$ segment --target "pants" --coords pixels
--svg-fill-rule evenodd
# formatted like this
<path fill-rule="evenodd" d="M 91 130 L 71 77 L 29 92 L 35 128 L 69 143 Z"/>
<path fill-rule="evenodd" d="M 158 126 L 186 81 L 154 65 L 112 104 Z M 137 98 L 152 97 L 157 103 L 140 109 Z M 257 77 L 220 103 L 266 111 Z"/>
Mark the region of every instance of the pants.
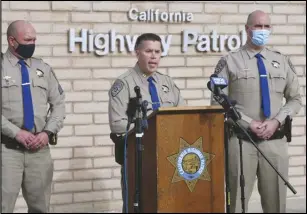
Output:
<path fill-rule="evenodd" d="M 245 181 L 245 212 L 248 212 L 248 205 L 257 175 L 258 181 L 258 189 L 261 199 L 262 208 L 264 213 L 286 213 L 286 207 L 287 187 L 275 171 L 257 150 L 251 142 L 242 141 L 243 170 Z M 229 142 L 229 175 L 230 197 L 230 213 L 238 213 L 242 212 L 240 178 L 240 157 L 239 142 L 236 137 L 232 137 Z M 263 141 L 257 145 L 262 152 L 272 164 L 281 174 L 287 181 L 288 177 L 288 167 L 289 163 L 288 148 L 288 144 L 285 138 L 277 140 Z"/>
<path fill-rule="evenodd" d="M 27 204 L 29 213 L 45 213 L 49 212 L 52 179 L 53 175 L 53 162 L 51 156 L 49 147 L 47 146 L 36 152 L 13 149 L 9 149 L 2 143 L 2 213 L 13 213 L 15 205 L 21 187 L 23 196 Z"/>

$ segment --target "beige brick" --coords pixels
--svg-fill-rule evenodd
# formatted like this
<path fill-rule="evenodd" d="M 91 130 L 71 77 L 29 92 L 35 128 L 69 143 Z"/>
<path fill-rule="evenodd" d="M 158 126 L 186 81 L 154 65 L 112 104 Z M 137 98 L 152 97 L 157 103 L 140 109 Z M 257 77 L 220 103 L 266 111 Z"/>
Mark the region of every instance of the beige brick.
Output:
<path fill-rule="evenodd" d="M 54 171 L 53 174 L 53 181 L 64 181 L 71 180 L 73 179 L 73 175 L 72 172 L 68 171 Z"/>
<path fill-rule="evenodd" d="M 294 117 L 293 122 L 293 126 L 298 125 L 305 125 L 306 123 L 306 118 L 304 117 Z"/>
<path fill-rule="evenodd" d="M 303 127 L 293 127 L 292 130 L 292 136 L 296 136 L 305 135 L 305 128 Z"/>
<path fill-rule="evenodd" d="M 101 80 L 77 80 L 73 82 L 73 87 L 75 91 L 86 90 L 109 90 L 111 86 L 111 83 L 109 81 Z"/>
<path fill-rule="evenodd" d="M 305 8 L 303 6 L 299 5 L 273 5 L 273 13 L 286 14 L 303 14 L 305 10 Z"/>
<path fill-rule="evenodd" d="M 297 66 L 295 65 L 306 65 L 306 57 L 304 56 L 295 56 L 297 57 L 292 57 L 291 60 L 293 64 L 293 65 Z"/>
<path fill-rule="evenodd" d="M 94 117 L 94 123 L 97 124 L 107 124 L 109 123 L 109 119 L 108 114 L 95 114 Z"/>
<path fill-rule="evenodd" d="M 70 103 L 65 103 L 65 109 L 67 114 L 68 114 L 72 112 L 72 104 Z"/>
<path fill-rule="evenodd" d="M 112 154 L 112 147 L 108 146 L 109 147 L 100 147 L 90 148 L 84 147 L 78 148 L 74 148 L 74 157 L 80 158 L 81 157 L 94 157 L 111 156 Z"/>
<path fill-rule="evenodd" d="M 29 10 L 33 11 L 38 10 L 50 10 L 50 3 L 47 1 L 37 1 L 33 2 L 29 1 L 11 1 L 10 4 L 10 9 L 13 10 Z"/>
<path fill-rule="evenodd" d="M 300 66 L 295 66 L 296 74 L 299 76 L 304 76 L 304 67 Z"/>
<path fill-rule="evenodd" d="M 187 88 L 202 88 L 206 87 L 207 84 L 206 79 L 202 78 L 197 78 L 199 79 L 188 79 L 187 82 Z"/>
<path fill-rule="evenodd" d="M 59 82 L 63 90 L 66 92 L 70 91 L 72 87 L 71 88 L 71 83 L 72 82 L 68 81 L 59 80 Z"/>
<path fill-rule="evenodd" d="M 97 57 L 93 57 L 73 58 L 72 61 L 72 66 L 75 68 L 97 68 L 110 67 L 110 58 L 103 58 L 99 57 L 95 56 Z"/>
<path fill-rule="evenodd" d="M 86 79 L 91 78 L 91 70 L 89 69 L 54 69 L 54 71 L 56 74 L 58 79 L 65 79 L 69 80 L 78 79 Z"/>
<path fill-rule="evenodd" d="M 93 76 L 95 79 L 98 78 L 116 78 L 123 74 L 124 73 L 128 71 L 128 69 L 126 68 L 111 68 L 109 69 L 93 69 Z"/>
<path fill-rule="evenodd" d="M 218 62 L 220 58 L 221 57 L 211 57 L 207 56 L 209 57 L 192 57 L 187 59 L 187 66 L 216 66 L 216 65 Z"/>
<path fill-rule="evenodd" d="M 290 167 L 289 170 L 289 174 L 290 176 L 297 175 L 304 175 L 305 171 L 303 166 L 298 166 L 300 167 Z"/>
<path fill-rule="evenodd" d="M 201 90 L 181 90 L 181 94 L 184 99 L 188 99 L 189 97 L 189 99 L 202 98 L 203 96 L 203 91 Z"/>
<path fill-rule="evenodd" d="M 55 160 L 54 162 L 54 166 L 55 170 L 64 170 L 77 169 L 81 169 L 92 168 L 93 167 L 91 159 L 84 158 L 80 158 L 80 159 L 61 160 Z"/>
<path fill-rule="evenodd" d="M 194 14 L 193 24 L 194 23 L 199 23 L 203 24 L 204 23 L 204 19 L 206 24 L 213 23 L 219 23 L 220 17 L 220 15 L 203 14 Z"/>
<path fill-rule="evenodd" d="M 51 199 L 50 203 L 53 204 L 63 204 L 72 203 L 73 199 L 73 194 L 53 194 L 51 195 Z"/>
<path fill-rule="evenodd" d="M 292 137 L 292 141 L 291 144 L 294 145 L 306 145 L 306 136 L 301 136 L 299 137 Z M 304 125 L 306 124 L 301 124 Z M 294 123 L 293 125 L 295 125 Z M 306 123 L 306 120 L 305 121 Z"/>
<path fill-rule="evenodd" d="M 14 206 L 19 207 L 27 207 L 27 205 L 23 197 L 18 197 L 16 201 L 16 205 Z"/>
<path fill-rule="evenodd" d="M 204 77 L 209 77 L 214 73 L 215 67 L 205 67 L 204 70 Z"/>
<path fill-rule="evenodd" d="M 145 12 L 146 10 L 153 9 L 159 9 L 160 12 L 167 12 L 168 8 L 168 4 L 165 0 L 165 2 L 161 1 L 162 2 L 156 1 L 149 1 L 137 2 L 131 1 L 131 8 L 137 8 L 138 10 L 138 12 Z"/>
<path fill-rule="evenodd" d="M 125 2 L 109 1 L 111 2 L 105 1 L 93 1 L 93 11 L 122 11 L 126 12 L 129 11 L 130 7 L 130 2 Z"/>
<path fill-rule="evenodd" d="M 95 158 L 94 161 L 94 166 L 95 168 L 106 167 L 115 167 L 113 166 L 117 167 L 119 165 L 115 162 L 115 158 L 113 157 L 104 157 L 102 158 Z"/>
<path fill-rule="evenodd" d="M 101 180 L 93 181 L 93 189 L 95 190 L 112 189 L 116 189 L 121 188 L 121 186 L 120 179 L 107 179 L 105 180 Z"/>
<path fill-rule="evenodd" d="M 229 23 L 234 24 L 239 23 L 244 24 L 246 23 L 246 19 L 247 19 L 246 15 L 221 15 L 221 23 Z"/>
<path fill-rule="evenodd" d="M 104 92 L 94 92 L 93 95 L 93 100 L 96 101 L 108 101 L 109 99 L 108 92 L 106 91 Z"/>
<path fill-rule="evenodd" d="M 71 24 L 55 23 L 52 27 L 52 32 L 56 33 L 60 33 L 67 34 L 69 29 L 72 28 L 76 30 L 76 35 L 80 35 L 81 28 L 82 29 L 89 29 L 91 28 L 91 24 L 87 23 Z M 66 53 L 68 49 L 66 45 L 65 49 Z"/>
<path fill-rule="evenodd" d="M 211 91 L 206 89 L 205 91 L 204 89 L 204 98 L 207 99 L 211 99 L 211 93 L 212 95 Z M 208 82 L 207 80 L 206 82 Z"/>
<path fill-rule="evenodd" d="M 67 22 L 69 19 L 69 13 L 67 12 L 30 12 L 30 20 L 32 21 L 39 22 L 37 21 L 42 22 L 49 21 L 54 23 L 55 22 Z"/>
<path fill-rule="evenodd" d="M 271 5 L 261 4 L 257 4 L 245 5 L 241 4 L 240 6 L 239 4 L 239 12 L 242 13 L 250 13 L 256 10 L 261 10 L 267 13 L 271 13 Z M 245 22 L 247 18 L 248 17 L 245 17 Z"/>
<path fill-rule="evenodd" d="M 306 36 L 289 36 L 289 44 L 294 44 L 299 45 L 303 44 L 306 45 Z"/>
<path fill-rule="evenodd" d="M 238 5 L 234 4 L 226 4 L 214 3 L 216 4 L 210 3 L 205 3 L 205 12 L 208 13 L 216 13 L 220 14 L 231 13 L 237 13 L 238 11 Z"/>
<path fill-rule="evenodd" d="M 37 45 L 35 48 L 35 51 L 34 56 L 39 57 L 37 58 L 50 57 L 52 54 L 52 49 L 51 47 L 41 46 Z"/>
<path fill-rule="evenodd" d="M 296 157 L 290 157 L 289 165 L 292 166 L 306 166 L 306 156 L 296 156 L 298 157 L 294 156 Z M 94 164 L 95 166 L 95 161 Z M 305 142 L 306 144 L 306 141 Z"/>
<path fill-rule="evenodd" d="M 230 25 L 232 24 L 226 25 L 218 25 L 220 24 L 216 25 L 217 24 L 213 25 L 209 25 L 211 24 L 207 25 L 207 23 L 204 27 L 204 33 L 209 34 L 209 33 L 211 34 L 214 29 L 216 31 L 218 35 L 223 34 L 232 34 L 234 35 L 238 33 L 238 27 L 235 25 Z"/>
<path fill-rule="evenodd" d="M 99 137 L 95 137 L 95 146 L 113 146 L 114 144 L 112 140 L 111 140 L 109 136 L 97 136 Z"/>
<path fill-rule="evenodd" d="M 52 68 L 66 68 L 70 66 L 71 64 L 71 59 L 67 58 L 63 58 L 62 56 L 62 58 L 52 57 L 45 57 L 43 58 L 44 62 L 48 63 Z"/>
<path fill-rule="evenodd" d="M 179 89 L 184 89 L 186 84 L 184 83 L 187 82 L 183 79 L 174 79 L 173 77 L 173 80 L 176 85 Z"/>
<path fill-rule="evenodd" d="M 91 181 L 74 181 L 72 182 L 67 182 L 55 183 L 54 186 L 54 192 L 73 192 L 84 191 L 88 191 L 92 189 L 92 185 Z"/>
<path fill-rule="evenodd" d="M 74 104 L 74 112 L 77 113 L 92 113 L 107 112 L 108 110 L 108 103 L 102 102 L 97 102 L 93 103 L 78 103 Z"/>
<path fill-rule="evenodd" d="M 287 16 L 285 15 L 270 15 L 271 24 L 273 25 L 278 24 L 285 24 L 287 21 Z"/>
<path fill-rule="evenodd" d="M 130 24 L 120 24 L 107 23 L 103 24 L 93 24 L 93 30 L 95 34 L 98 33 L 104 34 L 108 34 L 112 29 L 115 30 L 115 34 L 126 34 L 130 33 Z"/>
<path fill-rule="evenodd" d="M 172 35 L 172 41 L 171 46 L 180 45 L 182 44 L 182 35 L 174 35 L 176 34 Z M 172 49 L 172 47 L 169 48 Z M 186 28 L 181 28 L 184 29 Z"/>
<path fill-rule="evenodd" d="M 61 10 L 74 11 L 90 11 L 92 6 L 90 1 L 86 2 L 88 1 L 52 1 L 52 10 L 56 10 L 61 11 Z"/>
<path fill-rule="evenodd" d="M 2 14 L 2 20 L 0 21 L 8 21 L 12 22 L 10 21 L 21 20 L 29 20 L 29 13 L 27 12 L 23 12 L 19 11 L 17 12 L 7 11 L 3 11 Z"/>
<path fill-rule="evenodd" d="M 132 22 L 128 19 L 127 14 L 126 12 L 111 12 L 111 22 L 114 23 L 129 23 Z"/>
<path fill-rule="evenodd" d="M 275 34 L 303 34 L 304 32 L 304 26 L 300 25 L 277 25 L 272 28 L 272 33 Z"/>
<path fill-rule="evenodd" d="M 120 177 L 121 175 L 121 167 L 113 167 L 112 171 L 113 169 L 113 177 Z"/>
<path fill-rule="evenodd" d="M 102 12 L 96 13 L 82 13 L 74 12 L 70 15 L 72 15 L 72 22 L 90 22 L 88 23 L 95 22 L 100 22 L 98 23 L 106 22 L 110 22 L 110 17 L 109 13 Z"/>
<path fill-rule="evenodd" d="M 201 77 L 202 75 L 202 68 L 169 68 L 169 75 L 172 77 Z"/>
<path fill-rule="evenodd" d="M 305 151 L 304 147 L 292 146 L 291 145 L 288 149 L 290 155 L 292 156 L 301 155 L 305 155 Z"/>
<path fill-rule="evenodd" d="M 166 67 L 179 66 L 183 66 L 185 65 L 185 61 L 184 57 L 174 57 L 168 56 L 166 57 L 161 59 L 160 64 L 161 67 Z"/>
<path fill-rule="evenodd" d="M 112 199 L 112 191 L 91 191 L 93 192 L 76 193 L 75 193 L 73 198 L 74 202 L 80 202 L 95 201 L 108 200 Z"/>
<path fill-rule="evenodd" d="M 293 186 L 300 185 L 306 185 L 306 177 L 304 176 L 300 176 L 296 177 L 290 177 L 289 180 L 289 184 L 290 182 Z"/>
<path fill-rule="evenodd" d="M 203 25 L 199 24 L 200 25 L 194 24 L 172 24 L 174 25 L 169 25 L 168 28 L 168 33 L 173 34 L 181 34 L 182 31 L 186 30 L 198 32 L 200 33 L 203 32 Z"/>
<path fill-rule="evenodd" d="M 88 92 L 66 92 L 66 96 L 65 100 L 68 101 L 91 101 L 92 99 L 92 93 Z M 87 120 L 88 122 L 88 119 Z"/>
<path fill-rule="evenodd" d="M 37 44 L 42 45 L 58 45 L 67 44 L 67 36 L 65 35 L 41 35 L 37 36 Z"/>
<path fill-rule="evenodd" d="M 58 205 L 54 207 L 54 212 L 57 213 L 73 213 L 82 212 L 80 213 L 92 212 L 93 208 L 93 207 L 92 203 L 79 203 L 75 204 L 76 203 L 72 204 Z"/>
<path fill-rule="evenodd" d="M 33 23 L 32 21 L 32 24 L 35 29 L 36 33 L 50 33 L 52 28 L 52 24 L 50 23 Z"/>
<path fill-rule="evenodd" d="M 83 126 L 79 125 L 81 126 L 75 126 L 75 131 L 76 135 L 98 135 L 109 134 L 110 132 L 110 130 L 109 125 L 87 125 Z"/>
<path fill-rule="evenodd" d="M 78 170 L 73 172 L 75 181 L 76 180 L 85 180 L 98 179 L 107 178 L 111 178 L 112 174 L 112 170 L 110 169 L 91 169 L 87 170 L 81 169 L 83 170 Z M 96 188 L 95 187 L 95 183 L 92 185 L 94 186 L 94 190 L 98 189 Z"/>
<path fill-rule="evenodd" d="M 73 154 L 73 152 L 72 148 L 53 148 L 52 147 L 51 152 L 52 159 L 63 159 L 72 158 Z"/>
<path fill-rule="evenodd" d="M 110 201 L 106 202 L 99 202 L 93 203 L 94 209 L 98 211 L 96 212 L 104 211 L 115 210 L 113 211 L 118 213 L 122 212 L 122 200 L 112 200 L 109 202 Z"/>
<path fill-rule="evenodd" d="M 125 67 L 125 68 L 130 67 L 134 67 L 134 66 L 136 62 L 136 58 L 134 57 L 112 57 L 111 62 L 112 67 L 118 68 Z"/>
<path fill-rule="evenodd" d="M 274 46 L 272 47 L 287 55 L 302 55 L 306 52 L 305 51 L 304 47 L 300 46 L 282 46 L 278 45 L 280 46 Z"/>
<path fill-rule="evenodd" d="M 84 137 L 78 136 L 80 137 L 63 137 L 59 138 L 59 141 L 57 147 L 75 147 L 92 146 L 93 144 L 93 137 Z M 81 115 L 77 115 L 75 116 L 79 116 Z"/>
<path fill-rule="evenodd" d="M 271 35 L 269 38 L 268 45 L 281 45 L 279 44 L 283 45 L 286 44 L 288 40 L 287 36 L 283 35 Z"/>
<path fill-rule="evenodd" d="M 293 191 L 288 190 L 287 193 L 288 198 L 303 196 L 306 196 L 306 186 L 296 186 L 295 189 L 297 192 L 295 195 L 291 192 Z"/>
<path fill-rule="evenodd" d="M 73 134 L 73 131 L 72 126 L 67 126 L 67 125 L 63 127 L 58 134 L 59 134 L 60 138 L 62 136 L 68 136 Z"/>
<path fill-rule="evenodd" d="M 288 23 L 299 24 L 306 24 L 306 15 L 288 15 Z"/>
<path fill-rule="evenodd" d="M 142 24 L 138 23 L 136 24 L 131 24 L 131 33 L 134 34 L 139 34 L 139 35 L 143 33 L 148 33 L 155 32 L 157 34 L 162 34 L 162 35 L 166 34 L 167 30 L 167 25 L 165 24 Z"/>
<path fill-rule="evenodd" d="M 120 190 L 113 190 L 113 199 L 117 200 L 121 200 L 122 198 L 122 191 Z"/>
<path fill-rule="evenodd" d="M 4 22 L 2 22 L 1 31 L 2 29 L 2 34 L 5 34 L 6 34 L 8 26 L 8 23 Z M 3 39 L 3 35 L 2 36 L 2 41 Z M 5 36 L 6 38 L 6 35 Z"/>
<path fill-rule="evenodd" d="M 172 12 L 178 12 L 183 10 L 185 12 L 194 12 L 192 13 L 198 12 L 202 12 L 204 4 L 200 2 L 201 3 L 192 3 L 194 4 L 188 3 L 181 3 L 178 2 L 174 3 L 169 3 L 169 11 Z"/>
<path fill-rule="evenodd" d="M 209 106 L 210 104 L 210 100 L 208 99 L 200 99 L 196 100 L 187 100 L 188 105 L 191 106 Z"/>

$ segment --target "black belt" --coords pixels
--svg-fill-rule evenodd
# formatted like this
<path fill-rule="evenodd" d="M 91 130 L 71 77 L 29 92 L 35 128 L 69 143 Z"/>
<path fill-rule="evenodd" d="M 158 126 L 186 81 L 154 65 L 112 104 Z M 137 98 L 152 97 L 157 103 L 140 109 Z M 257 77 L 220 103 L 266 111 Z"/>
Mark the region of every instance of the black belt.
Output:
<path fill-rule="evenodd" d="M 281 139 L 285 137 L 285 134 L 283 130 L 278 130 L 268 139 L 267 140 L 267 141 Z M 249 130 L 247 131 L 250 136 L 255 143 L 258 143 L 264 141 L 264 140 L 258 137 L 253 133 Z M 246 141 L 251 142 L 249 138 L 243 134 L 239 133 L 241 134 L 236 134 L 239 139 Z"/>
<path fill-rule="evenodd" d="M 1 135 L 1 144 L 4 144 L 6 148 L 11 149 L 24 151 L 27 150 L 24 146 L 15 139 L 9 137 L 2 134 Z"/>

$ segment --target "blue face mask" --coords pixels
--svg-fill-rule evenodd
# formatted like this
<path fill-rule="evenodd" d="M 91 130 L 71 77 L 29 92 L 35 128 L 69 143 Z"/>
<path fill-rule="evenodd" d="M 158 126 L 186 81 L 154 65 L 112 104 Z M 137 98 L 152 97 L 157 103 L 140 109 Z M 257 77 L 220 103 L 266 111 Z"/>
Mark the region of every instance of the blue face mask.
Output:
<path fill-rule="evenodd" d="M 253 30 L 252 33 L 253 34 L 252 37 L 252 42 L 254 45 L 261 46 L 266 45 L 270 34 L 270 31 L 268 30 L 263 29 L 261 30 Z"/>

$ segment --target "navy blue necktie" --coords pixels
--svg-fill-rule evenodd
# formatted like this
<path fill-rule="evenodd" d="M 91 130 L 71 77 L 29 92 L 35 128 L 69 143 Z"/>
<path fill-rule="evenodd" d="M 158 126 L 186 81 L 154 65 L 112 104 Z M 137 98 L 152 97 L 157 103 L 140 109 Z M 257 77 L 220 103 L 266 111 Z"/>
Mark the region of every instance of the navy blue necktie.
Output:
<path fill-rule="evenodd" d="M 33 129 L 34 125 L 34 115 L 32 99 L 30 86 L 31 86 L 29 79 L 29 73 L 25 63 L 23 60 L 19 60 L 19 62 L 17 62 L 21 65 L 22 83 L 22 89 L 23 103 L 24 123 L 24 128 L 28 130 L 29 131 Z"/>
<path fill-rule="evenodd" d="M 254 56 L 257 58 L 257 62 L 260 78 L 260 82 L 262 98 L 262 107 L 264 115 L 267 118 L 269 118 L 271 114 L 270 105 L 270 94 L 269 90 L 267 74 L 265 66 L 263 62 L 261 54 L 260 55 L 259 53 Z"/>
<path fill-rule="evenodd" d="M 152 102 L 152 106 L 153 110 L 155 110 L 159 108 L 160 106 L 159 98 L 157 92 L 156 88 L 153 82 L 153 77 L 149 77 L 147 80 L 149 83 L 149 90 L 151 97 Z"/>

